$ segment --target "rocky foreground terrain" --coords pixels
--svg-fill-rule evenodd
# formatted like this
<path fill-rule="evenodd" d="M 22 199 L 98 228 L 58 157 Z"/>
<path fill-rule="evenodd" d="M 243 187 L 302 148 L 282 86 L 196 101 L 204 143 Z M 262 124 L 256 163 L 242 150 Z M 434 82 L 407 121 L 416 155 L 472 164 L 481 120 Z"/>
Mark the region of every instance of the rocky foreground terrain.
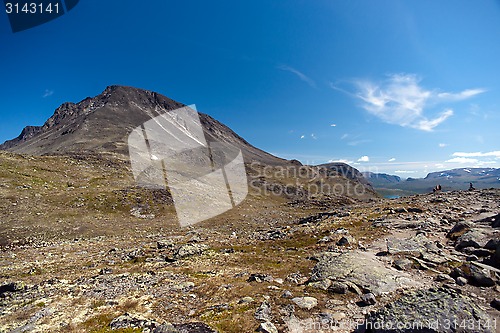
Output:
<path fill-rule="evenodd" d="M 182 229 L 148 231 L 137 226 L 113 235 L 44 241 L 13 242 L 3 247 L 0 262 L 0 332 L 254 332 L 492 332 L 497 332 L 500 306 L 500 190 L 491 190 L 452 192 L 414 196 L 391 200 L 377 199 L 364 202 L 334 204 L 330 207 L 302 209 L 300 215 L 293 203 L 252 198 L 232 215 L 222 215 L 219 220 Z"/>

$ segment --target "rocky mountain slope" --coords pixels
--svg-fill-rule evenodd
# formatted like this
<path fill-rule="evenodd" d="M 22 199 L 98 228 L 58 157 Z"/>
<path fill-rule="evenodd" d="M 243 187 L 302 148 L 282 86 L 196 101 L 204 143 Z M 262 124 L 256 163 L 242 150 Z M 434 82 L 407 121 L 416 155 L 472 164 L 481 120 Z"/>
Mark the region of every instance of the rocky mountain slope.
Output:
<path fill-rule="evenodd" d="M 91 159 L 100 158 L 123 161 L 130 164 L 128 153 L 128 137 L 133 130 L 149 120 L 172 110 L 180 108 L 184 105 L 155 92 L 125 86 L 109 86 L 102 93 L 94 98 L 87 98 L 78 103 L 65 103 L 59 107 L 43 126 L 27 126 L 18 137 L 0 145 L 0 149 L 15 153 L 35 155 L 74 155 L 81 160 L 86 156 Z M 241 150 L 249 177 L 258 178 L 253 184 L 268 190 L 274 186 L 273 192 L 293 192 L 293 196 L 331 195 L 336 196 L 346 196 L 364 199 L 376 196 L 374 190 L 360 177 L 351 177 L 341 172 L 316 172 L 317 167 L 302 166 L 301 162 L 281 159 L 253 146 L 229 128 L 206 114 L 200 113 L 200 121 L 206 141 L 229 144 Z M 202 165 L 205 161 L 200 161 L 200 156 L 194 154 L 190 159 L 189 165 L 193 167 Z M 279 182 L 268 183 L 263 175 L 278 175 Z M 362 192 L 352 190 L 361 182 Z M 303 168 L 303 175 L 298 171 Z M 316 186 L 325 183 L 324 187 Z M 335 188 L 335 192 L 330 190 Z"/>
<path fill-rule="evenodd" d="M 79 153 L 111 153 L 119 157 L 126 158 L 128 153 L 127 138 L 132 130 L 152 118 L 166 112 L 183 107 L 184 105 L 158 93 L 130 87 L 120 86 L 109 86 L 98 96 L 91 98 L 87 98 L 76 104 L 70 102 L 62 104 L 46 122 L 43 126 L 27 126 L 18 137 L 0 145 L 0 150 L 33 155 Z M 200 113 L 201 122 L 208 140 L 213 139 L 217 141 L 230 143 L 242 149 L 246 161 L 257 161 L 268 165 L 285 164 L 286 160 L 278 158 L 254 147 L 227 127 L 208 115 Z"/>
<path fill-rule="evenodd" d="M 366 186 L 371 187 L 371 184 L 361 172 L 355 168 L 345 163 L 335 162 L 333 163 L 329 163 L 318 165 L 321 167 L 325 168 L 330 171 L 341 175 L 349 179 L 357 181 Z"/>

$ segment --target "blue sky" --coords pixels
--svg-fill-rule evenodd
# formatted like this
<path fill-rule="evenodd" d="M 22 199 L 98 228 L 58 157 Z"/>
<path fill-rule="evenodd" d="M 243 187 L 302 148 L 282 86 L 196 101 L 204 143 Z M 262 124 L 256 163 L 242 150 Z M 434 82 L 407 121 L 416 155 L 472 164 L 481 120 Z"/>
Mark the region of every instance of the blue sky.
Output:
<path fill-rule="evenodd" d="M 395 174 L 405 177 L 425 176 L 427 172 L 458 167 L 500 167 L 500 61 L 500 1 L 427 0 L 417 1 L 340 1 L 335 0 L 305 1 L 113 1 L 82 0 L 72 11 L 49 23 L 15 34 L 10 31 L 6 15 L 0 12 L 0 37 L 2 68 L 0 76 L 0 141 L 16 137 L 25 125 L 41 125 L 63 101 L 77 102 L 88 96 L 98 95 L 109 84 L 123 84 L 156 91 L 187 104 L 196 104 L 198 109 L 225 123 L 255 146 L 282 157 L 313 164 L 342 160 L 360 169 Z"/>

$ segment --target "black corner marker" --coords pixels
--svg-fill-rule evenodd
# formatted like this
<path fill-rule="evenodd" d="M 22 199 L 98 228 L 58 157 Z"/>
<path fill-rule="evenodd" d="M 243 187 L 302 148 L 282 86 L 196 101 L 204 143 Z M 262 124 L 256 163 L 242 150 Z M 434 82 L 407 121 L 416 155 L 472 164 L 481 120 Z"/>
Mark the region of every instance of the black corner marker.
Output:
<path fill-rule="evenodd" d="M 60 0 L 4 0 L 5 10 L 10 22 L 11 28 L 14 33 L 29 29 L 48 22 L 61 16 L 65 13 L 65 8 L 64 3 Z M 79 0 L 66 0 L 65 3 L 67 11 L 71 10 L 78 4 Z"/>

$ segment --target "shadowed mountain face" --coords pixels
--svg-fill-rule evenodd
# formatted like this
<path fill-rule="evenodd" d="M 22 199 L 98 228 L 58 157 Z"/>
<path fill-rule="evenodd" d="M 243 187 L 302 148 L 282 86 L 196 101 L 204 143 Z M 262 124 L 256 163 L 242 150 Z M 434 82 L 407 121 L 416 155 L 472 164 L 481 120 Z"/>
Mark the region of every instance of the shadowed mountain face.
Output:
<path fill-rule="evenodd" d="M 393 184 L 401 182 L 401 178 L 399 176 L 386 174 L 382 173 L 364 172 L 363 171 L 363 175 L 375 188 L 381 186 L 388 184 Z"/>
<path fill-rule="evenodd" d="M 118 86 L 110 86 L 105 89 L 103 93 L 93 98 L 87 98 L 77 104 L 69 102 L 62 104 L 46 122 L 43 126 L 27 126 L 17 138 L 6 142 L 0 146 L 0 150 L 34 155 L 80 153 L 110 153 L 124 158 L 128 155 L 127 138 L 131 131 L 145 122 L 163 113 L 185 106 L 158 93 L 130 87 Z M 207 141 L 217 141 L 231 144 L 241 149 L 246 162 L 255 161 L 270 165 L 284 164 L 288 161 L 276 157 L 252 146 L 226 126 L 206 114 L 200 113 L 200 120 L 203 127 Z"/>
<path fill-rule="evenodd" d="M 325 168 L 331 172 L 336 173 L 345 177 L 352 180 L 359 182 L 368 188 L 372 188 L 372 186 L 359 170 L 345 163 L 327 163 L 318 166 Z"/>

